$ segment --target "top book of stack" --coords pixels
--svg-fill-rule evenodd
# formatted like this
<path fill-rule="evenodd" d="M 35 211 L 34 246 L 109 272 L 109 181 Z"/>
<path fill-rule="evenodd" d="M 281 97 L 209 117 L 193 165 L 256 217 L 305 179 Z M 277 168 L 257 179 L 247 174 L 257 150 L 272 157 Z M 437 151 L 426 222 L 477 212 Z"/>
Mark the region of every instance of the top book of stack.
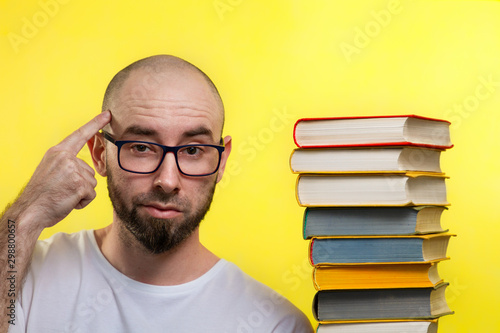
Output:
<path fill-rule="evenodd" d="M 440 149 L 447 149 L 452 147 L 449 131 L 450 124 L 448 121 L 412 115 L 401 115 L 399 116 L 378 116 L 356 117 L 314 118 L 302 118 L 295 123 L 293 135 L 296 145 L 300 148 L 353 147 L 398 146 L 413 146 Z"/>

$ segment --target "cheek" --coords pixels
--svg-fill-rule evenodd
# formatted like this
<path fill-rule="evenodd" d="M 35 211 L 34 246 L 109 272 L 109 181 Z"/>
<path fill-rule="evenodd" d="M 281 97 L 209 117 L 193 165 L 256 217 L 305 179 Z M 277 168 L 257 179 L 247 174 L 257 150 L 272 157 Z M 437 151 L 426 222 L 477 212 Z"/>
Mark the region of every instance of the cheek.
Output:
<path fill-rule="evenodd" d="M 120 185 L 125 195 L 129 197 L 133 197 L 142 194 L 150 192 L 154 190 L 153 182 L 150 177 L 146 176 L 137 175 L 120 170 L 121 172 Z"/>
<path fill-rule="evenodd" d="M 192 198 L 191 201 L 195 202 L 200 202 L 205 200 L 212 195 L 215 188 L 216 182 L 216 175 L 215 175 L 201 181 L 199 179 L 192 184 L 190 194 L 186 189 L 186 195 Z"/>
<path fill-rule="evenodd" d="M 150 181 L 148 182 L 145 178 L 138 175 L 124 171 L 117 166 L 118 165 L 108 164 L 107 167 L 107 171 L 108 177 L 112 177 L 112 183 L 115 188 L 120 191 L 122 197 L 132 197 L 140 193 L 146 192 L 149 188 Z"/>

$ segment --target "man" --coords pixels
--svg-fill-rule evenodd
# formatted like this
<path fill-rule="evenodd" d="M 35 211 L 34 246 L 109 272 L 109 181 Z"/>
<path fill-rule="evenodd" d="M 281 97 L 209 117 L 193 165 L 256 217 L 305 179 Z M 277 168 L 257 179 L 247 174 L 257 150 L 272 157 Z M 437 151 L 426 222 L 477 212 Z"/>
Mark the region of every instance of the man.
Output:
<path fill-rule="evenodd" d="M 231 136 L 221 139 L 224 117 L 223 105 L 217 90 L 209 78 L 192 64 L 172 56 L 161 55 L 142 59 L 122 70 L 111 81 L 105 94 L 102 113 L 47 152 L 21 195 L 5 212 L 0 223 L 1 248 L 5 249 L 12 243 L 8 235 L 15 234 L 15 267 L 5 269 L 8 259 L 2 262 L 1 281 L 12 279 L 13 284 L 2 283 L 1 295 L 4 299 L 11 289 L 18 296 L 15 309 L 11 299 L 4 300 L 2 309 L 9 311 L 0 324 L 3 329 L 10 320 L 10 332 L 313 332 L 306 317 L 289 302 L 245 274 L 234 265 L 216 256 L 200 243 L 198 226 L 209 208 L 216 184 L 222 177 L 231 148 Z M 109 193 L 113 206 L 113 223 L 103 229 L 72 234 L 56 234 L 48 240 L 36 242 L 42 230 L 59 222 L 73 210 L 83 208 L 95 198 L 94 170 L 75 156 L 86 143 L 90 149 L 95 169 L 100 175 L 107 177 Z"/>

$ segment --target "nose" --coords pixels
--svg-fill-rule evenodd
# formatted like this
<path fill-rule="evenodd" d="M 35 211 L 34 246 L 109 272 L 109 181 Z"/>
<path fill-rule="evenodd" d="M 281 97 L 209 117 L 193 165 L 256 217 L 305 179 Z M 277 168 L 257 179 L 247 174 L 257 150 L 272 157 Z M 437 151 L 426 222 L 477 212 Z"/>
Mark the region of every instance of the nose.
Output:
<path fill-rule="evenodd" d="M 165 193 L 179 192 L 180 180 L 181 175 L 178 169 L 175 158 L 174 153 L 168 152 L 158 170 L 154 173 L 155 177 L 154 182 L 154 186 L 161 188 Z"/>

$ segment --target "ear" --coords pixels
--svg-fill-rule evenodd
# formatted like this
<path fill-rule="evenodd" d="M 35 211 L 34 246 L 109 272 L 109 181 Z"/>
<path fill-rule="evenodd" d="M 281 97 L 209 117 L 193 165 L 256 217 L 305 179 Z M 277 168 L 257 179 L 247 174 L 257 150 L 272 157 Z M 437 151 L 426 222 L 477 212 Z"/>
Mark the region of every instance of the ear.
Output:
<path fill-rule="evenodd" d="M 95 170 L 102 176 L 106 177 L 107 173 L 106 172 L 106 157 L 105 144 L 104 139 L 101 133 L 97 133 L 94 137 L 87 142 L 92 158 Z"/>
<path fill-rule="evenodd" d="M 224 143 L 225 149 L 221 156 L 221 159 L 219 169 L 217 176 L 217 183 L 221 180 L 225 170 L 226 165 L 232 146 L 232 140 L 231 136 L 226 136 L 224 139 Z"/>

